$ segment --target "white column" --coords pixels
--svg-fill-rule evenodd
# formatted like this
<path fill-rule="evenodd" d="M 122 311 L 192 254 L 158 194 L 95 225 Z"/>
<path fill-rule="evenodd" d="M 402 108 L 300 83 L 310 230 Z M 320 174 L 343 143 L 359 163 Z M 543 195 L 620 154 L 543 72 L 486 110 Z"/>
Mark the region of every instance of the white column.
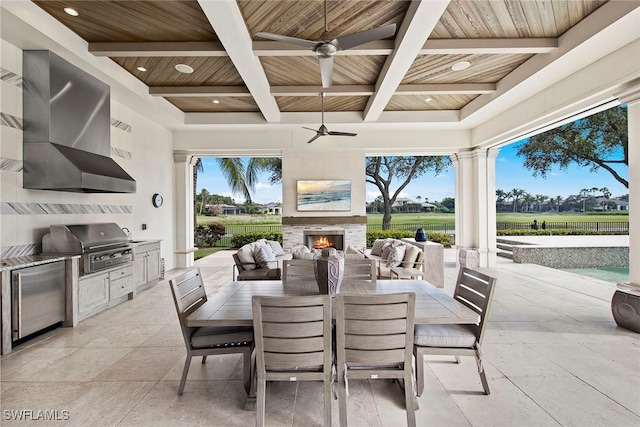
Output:
<path fill-rule="evenodd" d="M 469 267 L 494 267 L 496 263 L 496 235 L 495 188 L 495 159 L 498 153 L 497 149 L 481 149 L 454 154 L 453 158 L 456 180 L 456 205 L 455 210 L 456 232 L 456 247 L 459 252 L 458 260 L 461 265 Z"/>
<path fill-rule="evenodd" d="M 631 83 L 623 92 L 618 95 L 618 99 L 621 104 L 627 104 L 628 108 L 628 143 L 629 197 L 629 264 L 630 284 L 640 287 L 640 266 L 632 261 L 640 259 L 640 78 Z"/>
<path fill-rule="evenodd" d="M 174 154 L 175 186 L 176 191 L 175 200 L 175 213 L 176 247 L 175 251 L 176 259 L 176 267 L 181 268 L 191 267 L 194 263 L 194 225 L 193 208 L 194 204 L 193 195 L 193 168 L 198 158 L 185 154 Z"/>

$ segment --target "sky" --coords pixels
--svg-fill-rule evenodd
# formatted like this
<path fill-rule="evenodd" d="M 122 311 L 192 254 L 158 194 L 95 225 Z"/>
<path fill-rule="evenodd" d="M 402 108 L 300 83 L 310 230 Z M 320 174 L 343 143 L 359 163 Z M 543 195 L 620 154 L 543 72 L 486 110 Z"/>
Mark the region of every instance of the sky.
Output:
<path fill-rule="evenodd" d="M 616 181 L 610 173 L 600 168 L 597 172 L 592 172 L 587 168 L 571 166 L 565 171 L 554 167 L 547 178 L 533 177 L 532 172 L 523 167 L 524 159 L 516 155 L 516 142 L 500 149 L 496 162 L 496 188 L 507 192 L 515 188 L 522 189 L 533 195 L 560 196 L 564 198 L 573 194 L 578 194 L 582 188 L 607 187 L 614 198 L 629 193 L 623 185 Z M 413 181 L 401 192 L 400 196 L 415 200 L 418 196 L 431 202 L 440 201 L 446 197 L 454 197 L 455 181 L 454 169 L 451 167 L 438 175 L 428 172 Z M 199 193 L 204 187 L 209 193 L 232 197 L 238 203 L 245 201 L 241 195 L 233 195 L 220 172 L 217 162 L 214 158 L 203 158 L 204 172 L 198 175 L 197 189 Z M 252 198 L 254 202 L 263 204 L 282 201 L 281 185 L 270 185 L 267 173 L 259 176 L 255 192 Z M 378 188 L 368 183 L 366 201 L 372 201 L 380 194 Z M 628 179 L 627 167 L 623 165 L 618 171 L 624 178 Z M 393 190 L 399 186 L 397 182 Z"/>

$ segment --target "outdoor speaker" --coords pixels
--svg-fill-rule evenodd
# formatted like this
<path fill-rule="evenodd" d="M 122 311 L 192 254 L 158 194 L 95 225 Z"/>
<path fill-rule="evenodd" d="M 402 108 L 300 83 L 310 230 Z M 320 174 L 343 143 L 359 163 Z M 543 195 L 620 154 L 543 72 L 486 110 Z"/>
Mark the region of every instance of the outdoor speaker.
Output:
<path fill-rule="evenodd" d="M 612 313 L 615 321 L 618 325 L 636 332 L 640 333 L 640 296 L 619 290 L 617 290 L 613 296 L 611 305 L 612 309 Z"/>

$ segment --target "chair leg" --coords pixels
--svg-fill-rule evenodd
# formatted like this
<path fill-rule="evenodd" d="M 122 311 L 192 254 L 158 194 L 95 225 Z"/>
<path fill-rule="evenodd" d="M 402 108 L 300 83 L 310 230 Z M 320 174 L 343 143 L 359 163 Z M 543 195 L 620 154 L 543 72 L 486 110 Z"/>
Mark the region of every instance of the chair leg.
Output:
<path fill-rule="evenodd" d="M 257 379 L 257 396 L 256 419 L 256 427 L 263 427 L 265 423 L 266 395 L 266 379 L 263 375 L 259 375 Z"/>
<path fill-rule="evenodd" d="M 250 395 L 251 389 L 252 364 L 251 358 L 252 348 L 247 348 L 242 354 L 243 359 L 244 371 L 243 373 L 244 385 L 247 395 Z"/>
<path fill-rule="evenodd" d="M 182 395 L 186 381 L 191 361 L 192 357 L 190 353 L 188 353 L 186 357 L 185 363 L 182 376 L 181 381 L 179 386 L 178 395 Z"/>
<path fill-rule="evenodd" d="M 200 363 L 205 364 L 206 362 L 207 356 L 206 355 L 202 357 L 202 362 Z"/>
<path fill-rule="evenodd" d="M 423 354 L 419 350 L 417 346 L 414 346 L 414 353 L 416 368 L 416 378 L 417 388 L 416 393 L 418 397 L 422 395 L 424 388 L 424 361 Z"/>
<path fill-rule="evenodd" d="M 455 358 L 456 363 L 460 364 L 461 362 L 460 357 L 457 355 L 454 356 Z"/>
<path fill-rule="evenodd" d="M 332 419 L 332 412 L 331 407 L 332 403 L 331 382 L 331 378 L 324 380 L 323 384 L 324 402 L 324 427 L 331 427 Z"/>
<path fill-rule="evenodd" d="M 340 368 L 339 366 L 338 371 L 338 393 L 339 415 L 339 419 L 340 427 L 347 427 L 347 415 L 346 394 L 345 374 L 344 367 Z"/>
<path fill-rule="evenodd" d="M 405 402 L 405 406 L 407 414 L 407 427 L 415 427 L 416 425 L 415 409 L 414 394 L 412 376 L 410 372 L 409 373 L 405 373 L 404 380 Z"/>
<path fill-rule="evenodd" d="M 488 395 L 490 394 L 490 391 L 487 379 L 485 373 L 482 359 L 481 354 L 480 352 L 476 351 L 476 356 L 478 368 L 478 370 L 480 378 L 485 394 Z"/>

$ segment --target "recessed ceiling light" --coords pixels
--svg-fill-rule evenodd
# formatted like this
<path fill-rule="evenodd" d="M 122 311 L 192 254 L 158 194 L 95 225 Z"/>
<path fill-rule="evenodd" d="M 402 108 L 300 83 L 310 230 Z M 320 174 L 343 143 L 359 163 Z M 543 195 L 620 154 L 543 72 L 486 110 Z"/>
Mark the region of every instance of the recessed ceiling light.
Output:
<path fill-rule="evenodd" d="M 176 70 L 182 73 L 190 74 L 194 72 L 194 70 L 191 66 L 184 64 L 179 64 L 175 65 L 175 67 Z"/>
<path fill-rule="evenodd" d="M 148 70 L 145 67 L 139 66 L 138 65 L 137 70 L 142 72 L 146 72 Z"/>
<path fill-rule="evenodd" d="M 212 101 L 214 104 L 218 104 L 221 102 L 219 100 L 215 99 Z"/>
<path fill-rule="evenodd" d="M 467 69 L 471 64 L 467 61 L 461 61 L 456 63 L 450 68 L 454 71 L 459 71 Z"/>
<path fill-rule="evenodd" d="M 434 99 L 432 97 L 428 96 L 426 97 L 425 98 L 425 102 L 430 102 Z"/>
<path fill-rule="evenodd" d="M 64 8 L 64 10 L 67 14 L 68 14 L 75 17 L 76 16 L 80 15 L 79 14 L 75 9 L 68 7 Z"/>

